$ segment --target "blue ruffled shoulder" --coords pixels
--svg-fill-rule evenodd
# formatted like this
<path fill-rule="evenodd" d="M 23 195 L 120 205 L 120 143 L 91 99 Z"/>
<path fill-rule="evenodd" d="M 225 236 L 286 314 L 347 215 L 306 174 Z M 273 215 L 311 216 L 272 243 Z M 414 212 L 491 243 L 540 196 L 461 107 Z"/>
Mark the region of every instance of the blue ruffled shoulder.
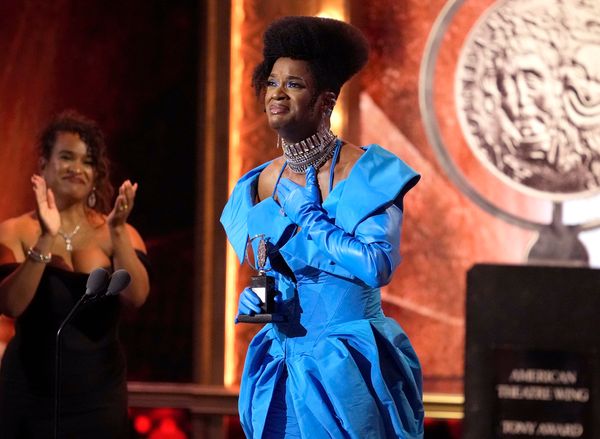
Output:
<path fill-rule="evenodd" d="M 349 233 L 354 233 L 356 228 L 364 219 L 394 203 L 402 207 L 403 196 L 419 181 L 420 175 L 395 155 L 375 143 L 366 147 L 363 155 L 353 167 L 347 179 L 342 182 L 343 186 L 340 191 L 335 214 L 336 224 Z M 324 207 L 329 210 L 326 202 Z"/>
<path fill-rule="evenodd" d="M 229 199 L 225 206 L 221 216 L 220 221 L 224 228 L 228 238 L 234 249 L 240 261 L 243 263 L 248 235 L 248 227 L 247 222 L 248 214 L 254 205 L 254 201 L 256 197 L 259 174 L 272 162 L 267 162 L 253 169 L 240 178 L 235 186 Z"/>

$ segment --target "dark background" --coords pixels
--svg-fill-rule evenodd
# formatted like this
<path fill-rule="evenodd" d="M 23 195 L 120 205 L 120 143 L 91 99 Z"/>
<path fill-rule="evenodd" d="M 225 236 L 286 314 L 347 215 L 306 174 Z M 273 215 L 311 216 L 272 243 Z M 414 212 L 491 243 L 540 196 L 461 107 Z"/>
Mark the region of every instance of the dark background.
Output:
<path fill-rule="evenodd" d="M 199 50 L 202 46 L 199 35 L 202 0 L 84 0 L 1 0 L 0 5 L 0 85 L 0 150 L 4 168 L 19 166 L 13 193 L 6 173 L 0 204 L 14 206 L 6 197 L 26 200 L 16 202 L 30 207 L 28 177 L 36 170 L 35 139 L 45 124 L 57 113 L 66 109 L 75 109 L 98 122 L 105 134 L 112 164 L 112 181 L 116 188 L 127 178 L 140 185 L 129 222 L 136 227 L 146 242 L 152 266 L 150 297 L 139 311 L 125 314 L 121 327 L 121 334 L 127 353 L 130 380 L 192 381 L 194 247 L 196 159 L 197 143 Z M 1 210 L 4 217 L 22 213 L 10 211 L 13 207 Z"/>

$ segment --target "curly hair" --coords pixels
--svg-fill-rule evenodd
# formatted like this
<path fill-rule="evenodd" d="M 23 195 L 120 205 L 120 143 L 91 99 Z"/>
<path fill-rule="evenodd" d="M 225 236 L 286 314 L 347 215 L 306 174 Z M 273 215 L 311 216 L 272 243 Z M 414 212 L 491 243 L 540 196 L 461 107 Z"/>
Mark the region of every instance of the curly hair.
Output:
<path fill-rule="evenodd" d="M 57 134 L 61 132 L 73 133 L 78 134 L 87 147 L 95 174 L 94 184 L 96 195 L 96 204 L 94 209 L 102 213 L 108 213 L 111 209 L 111 201 L 114 193 L 114 189 L 110 181 L 109 170 L 110 165 L 103 133 L 95 121 L 92 120 L 74 110 L 67 110 L 57 115 L 45 128 L 39 138 L 38 147 L 40 156 L 47 160 L 49 160 L 56 141 Z"/>
<path fill-rule="evenodd" d="M 334 92 L 337 96 L 343 84 L 366 64 L 369 52 L 369 46 L 365 37 L 359 29 L 342 21 L 327 18 L 306 16 L 289 16 L 274 21 L 266 30 L 264 36 L 263 61 L 256 66 L 252 78 L 252 84 L 258 97 L 265 90 L 266 82 L 277 59 L 283 57 L 307 61 L 316 82 L 317 93 L 327 90 Z"/>

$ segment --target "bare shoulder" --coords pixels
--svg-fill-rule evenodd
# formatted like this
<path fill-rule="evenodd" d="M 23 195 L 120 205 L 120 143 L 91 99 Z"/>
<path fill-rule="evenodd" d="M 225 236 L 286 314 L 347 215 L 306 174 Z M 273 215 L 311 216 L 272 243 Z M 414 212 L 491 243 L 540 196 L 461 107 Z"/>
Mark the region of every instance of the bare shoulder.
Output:
<path fill-rule="evenodd" d="M 16 217 L 10 218 L 0 223 L 0 240 L 18 238 L 26 240 L 36 236 L 39 232 L 39 223 L 34 214 L 34 212 L 30 212 Z"/>
<path fill-rule="evenodd" d="M 267 198 L 271 196 L 278 177 L 282 167 L 285 161 L 282 156 L 273 160 L 266 168 L 262 170 L 259 176 L 258 183 L 258 193 L 259 201 Z"/>
<path fill-rule="evenodd" d="M 127 231 L 132 243 L 133 247 L 137 250 L 139 250 L 145 253 L 147 252 L 145 244 L 141 236 L 135 227 L 127 223 L 126 225 Z"/>
<path fill-rule="evenodd" d="M 343 146 L 340 153 L 340 157 L 338 162 L 336 166 L 335 175 L 335 180 L 338 181 L 347 178 L 351 170 L 355 164 L 361 157 L 364 153 L 363 149 L 351 143 L 347 142 Z"/>
<path fill-rule="evenodd" d="M 39 224 L 31 211 L 20 216 L 8 219 L 0 223 L 0 263 L 15 262 L 20 262 L 25 258 L 23 247 L 32 246 L 36 238 L 39 233 Z"/>

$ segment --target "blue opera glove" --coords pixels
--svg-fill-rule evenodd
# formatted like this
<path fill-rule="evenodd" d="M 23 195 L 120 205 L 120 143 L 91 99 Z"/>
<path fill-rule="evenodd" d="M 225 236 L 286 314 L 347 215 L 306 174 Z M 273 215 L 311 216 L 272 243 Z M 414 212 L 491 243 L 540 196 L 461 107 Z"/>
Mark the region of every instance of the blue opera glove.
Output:
<path fill-rule="evenodd" d="M 286 178 L 282 178 L 277 185 L 277 193 L 279 202 L 286 215 L 296 224 L 303 227 L 302 223 L 309 211 L 321 209 L 320 194 L 315 167 L 310 166 L 306 172 L 306 186 L 303 187 Z"/>
<path fill-rule="evenodd" d="M 240 295 L 238 303 L 238 315 L 253 315 L 257 314 L 261 312 L 261 300 L 257 294 L 249 288 L 247 286 Z M 236 324 L 237 322 L 237 315 L 236 317 Z"/>
<path fill-rule="evenodd" d="M 250 288 L 246 287 L 240 295 L 238 303 L 238 313 L 235 320 L 237 324 L 239 315 L 251 315 L 260 314 L 262 311 L 261 306 L 262 302 L 258 295 Z M 284 313 L 285 309 L 284 301 L 280 292 L 277 292 L 274 298 L 276 306 L 276 312 L 280 313 Z"/>
<path fill-rule="evenodd" d="M 371 287 L 377 287 L 387 284 L 400 261 L 399 247 L 402 218 L 402 210 L 395 204 L 384 206 L 378 211 L 362 221 L 356 228 L 353 234 L 348 233 L 334 223 L 320 204 L 316 172 L 306 172 L 306 187 L 302 187 L 286 179 L 280 179 L 277 191 L 279 201 L 286 215 L 295 223 L 300 226 L 307 235 L 321 251 L 328 255 L 332 262 L 338 264 Z"/>

